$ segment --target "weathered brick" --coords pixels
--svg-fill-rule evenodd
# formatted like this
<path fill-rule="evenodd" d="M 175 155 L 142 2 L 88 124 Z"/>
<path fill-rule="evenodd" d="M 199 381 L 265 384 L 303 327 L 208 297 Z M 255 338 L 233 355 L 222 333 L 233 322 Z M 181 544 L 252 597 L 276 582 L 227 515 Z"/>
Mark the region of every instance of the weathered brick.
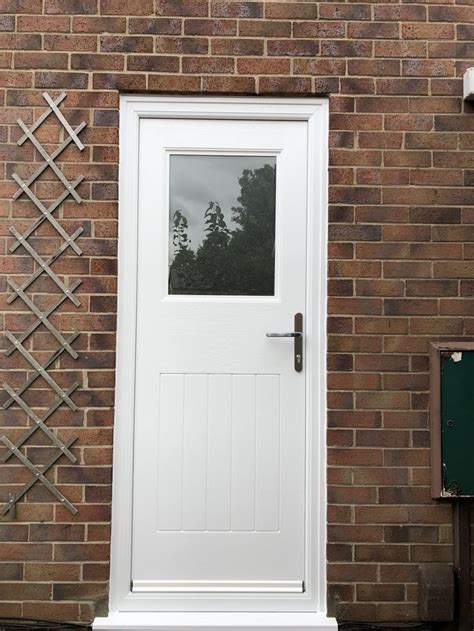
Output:
<path fill-rule="evenodd" d="M 100 39 L 100 51 L 103 52 L 139 53 L 149 53 L 153 52 L 153 37 L 123 36 L 112 35 L 110 36 L 103 35 Z"/>
<path fill-rule="evenodd" d="M 159 36 L 155 38 L 155 52 L 159 54 L 207 54 L 209 51 L 209 44 L 207 38 L 173 37 Z"/>
<path fill-rule="evenodd" d="M 70 25 L 70 18 L 66 16 L 28 16 L 18 16 L 17 21 L 17 30 L 21 32 L 30 32 L 34 33 L 43 32 L 65 32 L 69 31 Z"/>
<path fill-rule="evenodd" d="M 211 0 L 210 5 L 210 13 L 212 17 L 235 18 L 256 18 L 263 17 L 264 3 L 253 0 L 248 1 L 242 0 L 236 0 L 230 3 L 224 0 Z"/>
<path fill-rule="evenodd" d="M 46 0 L 45 3 L 44 10 L 46 14 L 96 14 L 98 11 L 98 0 Z"/>
<path fill-rule="evenodd" d="M 317 55 L 319 51 L 319 43 L 313 40 L 301 40 L 295 39 L 287 40 L 283 39 L 271 40 L 271 39 L 267 41 L 267 51 L 270 56 L 289 56 L 293 57 L 312 56 Z"/>
<path fill-rule="evenodd" d="M 401 25 L 401 30 L 403 39 L 412 39 L 431 40 L 442 39 L 440 40 L 454 39 L 455 30 L 453 25 L 447 24 L 432 24 L 410 23 L 405 23 Z"/>
<path fill-rule="evenodd" d="M 250 37 L 291 37 L 292 23 L 288 21 L 286 22 L 260 19 L 258 20 L 245 20 L 239 21 L 239 36 Z M 221 23 L 228 28 L 234 26 L 235 22 L 227 20 L 227 21 Z M 295 37 L 306 37 L 307 35 L 301 35 L 294 31 Z M 294 25 L 295 30 L 297 25 Z"/>
<path fill-rule="evenodd" d="M 235 93 L 256 94 L 256 89 L 254 77 L 217 76 L 211 76 L 204 76 L 203 81 L 202 90 L 206 92 L 221 93 Z"/>
<path fill-rule="evenodd" d="M 271 77 L 267 76 L 261 78 L 259 82 L 259 89 L 262 94 L 267 93 L 272 93 L 277 94 L 308 93 L 311 88 L 311 83 L 309 79 L 293 77 Z"/>
<path fill-rule="evenodd" d="M 125 57 L 120 55 L 81 54 L 71 54 L 71 69 L 94 70 L 112 70 L 119 71 L 124 69 Z"/>
<path fill-rule="evenodd" d="M 184 73 L 206 73 L 204 74 L 213 73 L 233 73 L 235 64 L 234 59 L 227 57 L 184 57 L 182 61 L 182 68 Z"/>
<path fill-rule="evenodd" d="M 353 20 L 357 21 L 366 20 L 371 20 L 371 11 L 370 6 L 363 4 L 349 4 L 351 5 L 340 3 L 322 3 L 320 7 L 320 19 L 330 19 Z"/>
<path fill-rule="evenodd" d="M 242 58 L 237 60 L 237 72 L 244 74 L 256 74 L 260 75 L 265 74 L 286 74 L 289 70 L 290 64 L 289 60 L 283 59 L 251 58 Z"/>
<path fill-rule="evenodd" d="M 124 33 L 126 29 L 126 18 L 122 17 L 74 17 L 72 23 L 72 32 L 97 34 L 110 33 Z M 129 22 L 134 23 L 133 17 Z"/>
<path fill-rule="evenodd" d="M 394 23 L 377 22 L 354 22 L 348 24 L 347 33 L 349 39 L 355 38 L 356 39 L 399 39 L 399 25 Z"/>
<path fill-rule="evenodd" d="M 89 35 L 70 35 L 48 34 L 44 34 L 44 50 L 65 51 L 70 51 L 75 52 L 79 51 L 88 52 L 95 52 L 97 49 L 97 37 Z"/>
<path fill-rule="evenodd" d="M 156 0 L 155 4 L 155 8 L 157 15 L 166 16 L 191 16 L 202 17 L 208 15 L 208 4 L 207 0 Z M 148 14 L 154 12 L 148 10 Z"/>
<path fill-rule="evenodd" d="M 127 59 L 127 70 L 150 72 L 177 72 L 179 68 L 179 58 L 171 56 L 134 55 Z"/>
<path fill-rule="evenodd" d="M 135 15 L 148 15 L 153 14 L 153 0 L 140 0 L 140 2 L 136 2 L 135 0 L 100 0 L 100 11 L 101 15 L 122 15 L 126 16 Z M 157 1 L 157 11 L 159 14 L 159 2 Z"/>
<path fill-rule="evenodd" d="M 148 75 L 147 89 L 153 92 L 180 92 L 184 91 L 192 93 L 200 91 L 201 83 L 201 78 L 197 76 L 163 75 Z"/>
<path fill-rule="evenodd" d="M 318 17 L 317 10 L 317 2 L 299 2 L 265 2 L 265 17 L 272 19 L 315 19 Z"/>
<path fill-rule="evenodd" d="M 63 69 L 68 69 L 68 55 L 65 53 L 43 53 L 39 52 L 29 53 L 23 53 L 17 52 L 14 56 L 14 67 L 21 69 L 36 69 L 40 68 Z"/>
<path fill-rule="evenodd" d="M 211 53 L 217 55 L 239 55 L 237 56 L 245 55 L 249 56 L 256 55 L 263 55 L 264 45 L 263 40 L 249 39 L 237 38 L 239 39 L 230 39 L 215 39 L 211 40 Z"/>

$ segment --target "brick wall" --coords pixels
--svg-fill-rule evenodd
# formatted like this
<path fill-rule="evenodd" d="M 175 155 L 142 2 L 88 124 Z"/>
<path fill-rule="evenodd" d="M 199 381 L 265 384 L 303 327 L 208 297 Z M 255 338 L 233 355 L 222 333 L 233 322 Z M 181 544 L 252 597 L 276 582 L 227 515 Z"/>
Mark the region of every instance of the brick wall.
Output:
<path fill-rule="evenodd" d="M 84 386 L 75 396 L 80 412 L 58 411 L 50 422 L 63 437 L 80 436 L 75 452 L 83 466 L 60 464 L 51 478 L 80 509 L 74 518 L 38 484 L 18 507 L 18 521 L 0 523 L 0 616 L 91 621 L 95 612 L 103 613 L 108 576 L 116 274 L 118 91 L 309 95 L 330 94 L 330 189 L 328 406 L 329 484 L 328 570 L 330 611 L 342 619 L 407 621 L 417 618 L 416 571 L 420 561 L 451 561 L 450 508 L 431 501 L 429 489 L 428 376 L 428 342 L 439 339 L 474 338 L 474 212 L 473 107 L 462 102 L 462 75 L 474 56 L 474 11 L 471 0 L 413 0 L 385 2 L 297 2 L 190 0 L 0 0 L 0 129 L 2 170 L 0 176 L 2 325 L 13 332 L 23 331 L 32 319 L 17 301 L 7 306 L 6 275 L 18 279 L 31 271 L 31 260 L 19 252 L 8 256 L 10 224 L 26 227 L 38 213 L 28 201 L 10 202 L 16 188 L 10 173 L 29 174 L 37 157 L 29 144 L 17 147 L 19 115 L 28 125 L 43 111 L 42 91 L 68 93 L 62 109 L 71 123 L 88 122 L 81 136 L 86 148 L 81 154 L 73 147 L 66 149 L 59 164 L 71 178 L 83 173 L 86 179 L 79 189 L 84 203 L 66 202 L 57 214 L 69 232 L 83 224 L 82 257 L 64 255 L 55 265 L 56 273 L 71 279 L 82 277 L 80 310 L 64 304 L 54 319 L 63 331 L 81 330 L 79 361 L 61 359 L 52 375 L 68 384 L 78 377 Z M 1 466 L 0 499 L 27 479 L 23 466 Z M 24 380 L 26 363 L 14 356 L 2 360 L 3 379 L 14 385 Z M 20 435 L 28 421 L 15 409 L 2 415 L 1 425 L 10 437 Z M 51 121 L 36 134 L 50 151 L 58 144 L 58 126 Z M 49 252 L 58 242 L 44 225 L 35 241 L 38 251 Z M 44 200 L 56 196 L 54 177 L 43 177 L 37 190 Z M 38 461 L 47 456 L 48 449 L 38 435 L 27 452 Z M 33 348 L 40 356 L 49 350 L 49 335 L 36 334 Z M 35 285 L 37 299 L 46 301 L 53 288 L 47 281 Z M 38 405 L 43 401 L 40 383 L 31 400 Z"/>

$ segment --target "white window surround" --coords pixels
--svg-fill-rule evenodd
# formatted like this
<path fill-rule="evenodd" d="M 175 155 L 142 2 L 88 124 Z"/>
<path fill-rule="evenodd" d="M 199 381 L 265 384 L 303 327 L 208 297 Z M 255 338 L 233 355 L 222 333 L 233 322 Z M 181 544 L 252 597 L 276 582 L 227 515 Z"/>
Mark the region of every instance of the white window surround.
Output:
<path fill-rule="evenodd" d="M 464 100 L 474 100 L 474 66 L 466 70 L 464 74 L 463 80 L 463 84 L 464 94 L 463 93 Z"/>
<path fill-rule="evenodd" d="M 336 619 L 326 617 L 326 396 L 325 354 L 326 348 L 327 180 L 328 100 L 319 98 L 191 97 L 151 95 L 122 95 L 120 107 L 119 247 L 119 282 L 113 484 L 111 565 L 109 616 L 94 620 L 93 629 L 124 630 L 166 630 L 212 629 L 224 631 L 290 629 L 337 629 Z M 314 341 L 307 354 L 306 376 L 307 380 L 308 437 L 306 482 L 307 486 L 306 565 L 305 593 L 296 595 L 293 601 L 274 595 L 258 602 L 259 596 L 209 598 L 196 596 L 196 611 L 180 603 L 180 596 L 174 600 L 172 612 L 168 602 L 159 604 L 159 594 L 131 593 L 131 559 L 134 373 L 130 366 L 135 355 L 137 220 L 138 127 L 140 118 L 183 118 L 269 120 L 302 120 L 308 122 L 308 182 L 308 279 L 307 296 L 313 318 L 307 324 L 307 336 Z M 310 501 L 313 496 L 320 497 L 320 503 Z"/>

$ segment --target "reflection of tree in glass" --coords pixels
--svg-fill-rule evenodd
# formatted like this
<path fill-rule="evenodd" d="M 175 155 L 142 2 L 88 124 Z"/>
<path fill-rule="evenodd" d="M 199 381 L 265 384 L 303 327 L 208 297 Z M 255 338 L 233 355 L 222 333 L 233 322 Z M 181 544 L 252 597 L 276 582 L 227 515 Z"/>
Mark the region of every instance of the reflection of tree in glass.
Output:
<path fill-rule="evenodd" d="M 240 205 L 232 208 L 232 220 L 239 227 L 231 231 L 227 226 L 224 215 L 218 202 L 212 200 L 204 214 L 206 237 L 195 253 L 191 249 L 187 234 L 188 224 L 187 219 L 181 210 L 177 210 L 173 216 L 172 238 L 175 249 L 175 256 L 170 268 L 169 293 L 247 295 L 273 295 L 274 289 L 275 198 L 275 167 L 268 164 L 253 170 L 245 169 L 239 179 L 241 191 L 238 201 Z"/>
<path fill-rule="evenodd" d="M 176 210 L 173 216 L 172 241 L 175 251 L 173 263 L 170 268 L 169 277 L 169 289 L 170 293 L 181 293 L 178 291 L 174 291 L 186 286 L 195 273 L 195 257 L 194 253 L 190 248 L 190 241 L 187 234 L 188 226 L 188 220 L 181 210 Z"/>

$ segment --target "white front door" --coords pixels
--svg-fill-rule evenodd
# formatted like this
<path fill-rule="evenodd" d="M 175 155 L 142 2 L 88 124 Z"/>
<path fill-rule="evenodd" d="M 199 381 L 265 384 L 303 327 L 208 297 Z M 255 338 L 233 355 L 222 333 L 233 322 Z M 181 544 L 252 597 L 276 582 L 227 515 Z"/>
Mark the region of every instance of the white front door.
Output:
<path fill-rule="evenodd" d="M 295 313 L 306 313 L 307 121 L 284 121 L 144 119 L 140 124 L 139 149 L 137 345 L 133 500 L 132 585 L 133 592 L 303 593 L 305 566 L 305 408 L 304 339 L 268 337 L 267 332 L 293 332 Z"/>
<path fill-rule="evenodd" d="M 326 99 L 236 98 L 125 95 L 121 97 L 118 330 L 112 521 L 110 616 L 95 620 L 93 629 L 180 629 L 195 624 L 201 628 L 335 628 L 335 621 L 325 618 L 325 359 L 326 216 L 328 107 Z M 285 338 L 266 335 L 288 333 Z"/>

